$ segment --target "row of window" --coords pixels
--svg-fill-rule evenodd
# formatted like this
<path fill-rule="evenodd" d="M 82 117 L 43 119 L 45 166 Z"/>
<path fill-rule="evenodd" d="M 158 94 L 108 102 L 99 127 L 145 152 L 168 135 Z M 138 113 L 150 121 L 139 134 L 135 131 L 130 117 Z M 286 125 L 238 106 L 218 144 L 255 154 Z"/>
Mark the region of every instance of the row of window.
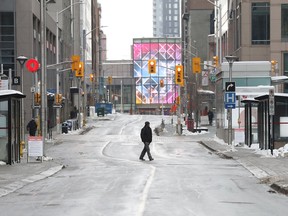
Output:
<path fill-rule="evenodd" d="M 14 12 L 0 12 L 0 63 L 4 65 L 3 66 L 4 73 L 8 75 L 9 68 L 10 70 L 11 68 L 14 75 L 15 67 L 15 38 L 14 16 Z"/>
<path fill-rule="evenodd" d="M 260 3 L 252 3 L 251 12 L 252 10 L 252 43 L 253 45 L 262 44 L 270 44 L 270 27 L 271 23 L 270 18 L 270 3 L 264 2 Z M 282 4 L 281 7 L 281 37 L 282 41 L 288 41 L 288 4 Z"/>

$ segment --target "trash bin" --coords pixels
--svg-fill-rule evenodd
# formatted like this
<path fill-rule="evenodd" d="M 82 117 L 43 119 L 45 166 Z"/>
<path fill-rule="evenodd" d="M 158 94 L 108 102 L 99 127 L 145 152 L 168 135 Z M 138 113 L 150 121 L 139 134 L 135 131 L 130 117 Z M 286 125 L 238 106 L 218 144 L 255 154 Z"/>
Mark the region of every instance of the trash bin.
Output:
<path fill-rule="evenodd" d="M 101 108 L 97 108 L 97 116 L 104 116 L 105 114 L 105 108 L 103 107 L 99 107 Z"/>
<path fill-rule="evenodd" d="M 72 129 L 72 121 L 71 120 L 67 120 L 65 123 L 67 124 L 67 127 L 70 132 Z"/>
<path fill-rule="evenodd" d="M 68 132 L 68 123 L 67 122 L 63 122 L 62 125 L 62 133 L 63 133 L 67 134 Z"/>
<path fill-rule="evenodd" d="M 194 130 L 194 120 L 192 119 L 188 119 L 186 122 L 187 127 L 188 131 L 193 132 Z"/>

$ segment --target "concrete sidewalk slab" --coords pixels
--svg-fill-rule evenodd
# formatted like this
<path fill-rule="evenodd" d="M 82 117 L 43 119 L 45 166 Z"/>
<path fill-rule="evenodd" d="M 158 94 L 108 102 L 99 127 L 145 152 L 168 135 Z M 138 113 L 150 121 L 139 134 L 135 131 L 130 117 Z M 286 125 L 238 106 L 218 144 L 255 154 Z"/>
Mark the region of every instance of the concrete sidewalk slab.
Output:
<path fill-rule="evenodd" d="M 244 167 L 248 170 L 257 178 L 263 183 L 267 184 L 273 189 L 278 192 L 283 194 L 288 195 L 288 158 L 266 158 L 260 155 L 255 153 L 253 149 L 248 149 L 241 147 L 236 147 L 235 151 L 231 151 L 231 146 L 221 144 L 216 141 L 211 140 L 202 140 L 200 143 L 217 154 L 222 154 L 229 158 L 236 160 Z"/>

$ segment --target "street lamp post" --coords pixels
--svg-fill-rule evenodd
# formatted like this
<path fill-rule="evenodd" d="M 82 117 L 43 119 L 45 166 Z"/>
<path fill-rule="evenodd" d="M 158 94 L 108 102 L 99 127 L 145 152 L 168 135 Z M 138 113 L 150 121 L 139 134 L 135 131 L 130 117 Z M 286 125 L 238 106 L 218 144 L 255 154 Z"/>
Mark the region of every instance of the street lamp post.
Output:
<path fill-rule="evenodd" d="M 233 147 L 232 142 L 232 110 L 231 108 L 227 109 L 228 127 L 228 145 L 231 145 L 233 150 L 234 145 Z M 229 64 L 229 82 L 233 81 L 232 80 L 232 70 L 233 62 L 239 58 L 236 56 L 227 56 L 225 57 Z"/>
<path fill-rule="evenodd" d="M 101 28 L 106 27 L 108 26 L 99 26 L 87 32 L 86 32 L 85 28 L 83 31 L 82 46 L 82 56 L 84 68 L 84 72 L 83 87 L 84 94 L 83 105 L 83 123 L 84 127 L 86 123 L 86 119 L 87 113 L 86 115 L 87 110 L 86 107 L 87 101 L 86 84 L 86 51 L 86 39 L 87 35 L 88 35 L 94 31 Z M 101 52 L 99 55 L 101 56 Z M 101 44 L 101 41 L 100 42 Z"/>
<path fill-rule="evenodd" d="M 25 143 L 25 127 L 24 122 L 25 124 L 24 119 L 25 121 L 24 116 L 24 98 L 22 98 L 21 101 L 21 144 L 24 145 Z M 23 82 L 24 78 L 23 80 L 24 74 L 24 70 L 23 70 L 25 62 L 29 59 L 28 58 L 24 56 L 18 56 L 16 60 L 18 61 L 21 67 L 21 91 L 24 95 L 24 84 Z"/>
<path fill-rule="evenodd" d="M 56 13 L 56 64 L 58 65 L 60 60 L 59 57 L 59 15 L 65 11 L 69 9 L 73 6 L 77 4 L 84 4 L 84 2 L 76 2 L 68 6 L 60 11 Z M 57 133 L 60 133 L 60 108 L 58 105 L 56 108 L 56 117 Z M 56 93 L 58 96 L 59 92 L 59 69 L 57 65 L 56 74 Z"/>

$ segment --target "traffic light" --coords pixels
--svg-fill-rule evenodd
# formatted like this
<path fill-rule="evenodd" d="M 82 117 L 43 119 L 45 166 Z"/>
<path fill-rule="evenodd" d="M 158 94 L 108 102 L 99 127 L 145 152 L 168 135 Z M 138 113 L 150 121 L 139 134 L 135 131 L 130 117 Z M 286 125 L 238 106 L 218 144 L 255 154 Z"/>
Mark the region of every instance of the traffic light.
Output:
<path fill-rule="evenodd" d="M 108 76 L 108 84 L 111 85 L 112 83 L 112 76 Z"/>
<path fill-rule="evenodd" d="M 71 57 L 72 63 L 71 67 L 73 72 L 74 70 L 75 72 L 79 70 L 80 56 L 78 55 L 74 55 Z"/>
<path fill-rule="evenodd" d="M 148 61 L 148 72 L 151 74 L 156 74 L 156 60 L 155 59 L 151 59 L 149 60 Z"/>
<path fill-rule="evenodd" d="M 183 78 L 183 66 L 181 65 L 176 65 L 175 68 L 175 84 L 178 84 L 182 86 L 184 85 Z"/>
<path fill-rule="evenodd" d="M 176 104 L 179 105 L 180 105 L 180 96 L 177 96 L 176 99 Z"/>
<path fill-rule="evenodd" d="M 41 101 L 41 97 L 40 93 L 36 93 L 38 92 L 34 93 L 34 101 L 36 105 L 39 105 Z"/>
<path fill-rule="evenodd" d="M 277 63 L 279 63 L 275 60 L 271 60 L 271 73 L 274 73 L 276 68 L 275 68 Z"/>
<path fill-rule="evenodd" d="M 200 66 L 201 59 L 199 57 L 196 57 L 192 58 L 192 67 L 193 73 L 200 73 L 201 71 L 201 64 Z"/>
<path fill-rule="evenodd" d="M 78 77 L 83 77 L 84 75 L 84 66 L 83 62 L 79 62 L 79 67 L 77 71 L 75 71 L 75 76 Z"/>
<path fill-rule="evenodd" d="M 217 68 L 219 64 L 219 57 L 217 56 L 213 56 L 213 66 Z"/>
<path fill-rule="evenodd" d="M 94 80 L 94 75 L 91 73 L 89 76 L 90 81 L 93 82 Z"/>
<path fill-rule="evenodd" d="M 55 97 L 55 101 L 57 105 L 58 103 L 58 105 L 62 103 L 62 94 L 56 94 Z"/>
<path fill-rule="evenodd" d="M 164 80 L 162 80 L 164 79 L 160 80 L 160 87 L 163 88 L 164 86 Z"/>

